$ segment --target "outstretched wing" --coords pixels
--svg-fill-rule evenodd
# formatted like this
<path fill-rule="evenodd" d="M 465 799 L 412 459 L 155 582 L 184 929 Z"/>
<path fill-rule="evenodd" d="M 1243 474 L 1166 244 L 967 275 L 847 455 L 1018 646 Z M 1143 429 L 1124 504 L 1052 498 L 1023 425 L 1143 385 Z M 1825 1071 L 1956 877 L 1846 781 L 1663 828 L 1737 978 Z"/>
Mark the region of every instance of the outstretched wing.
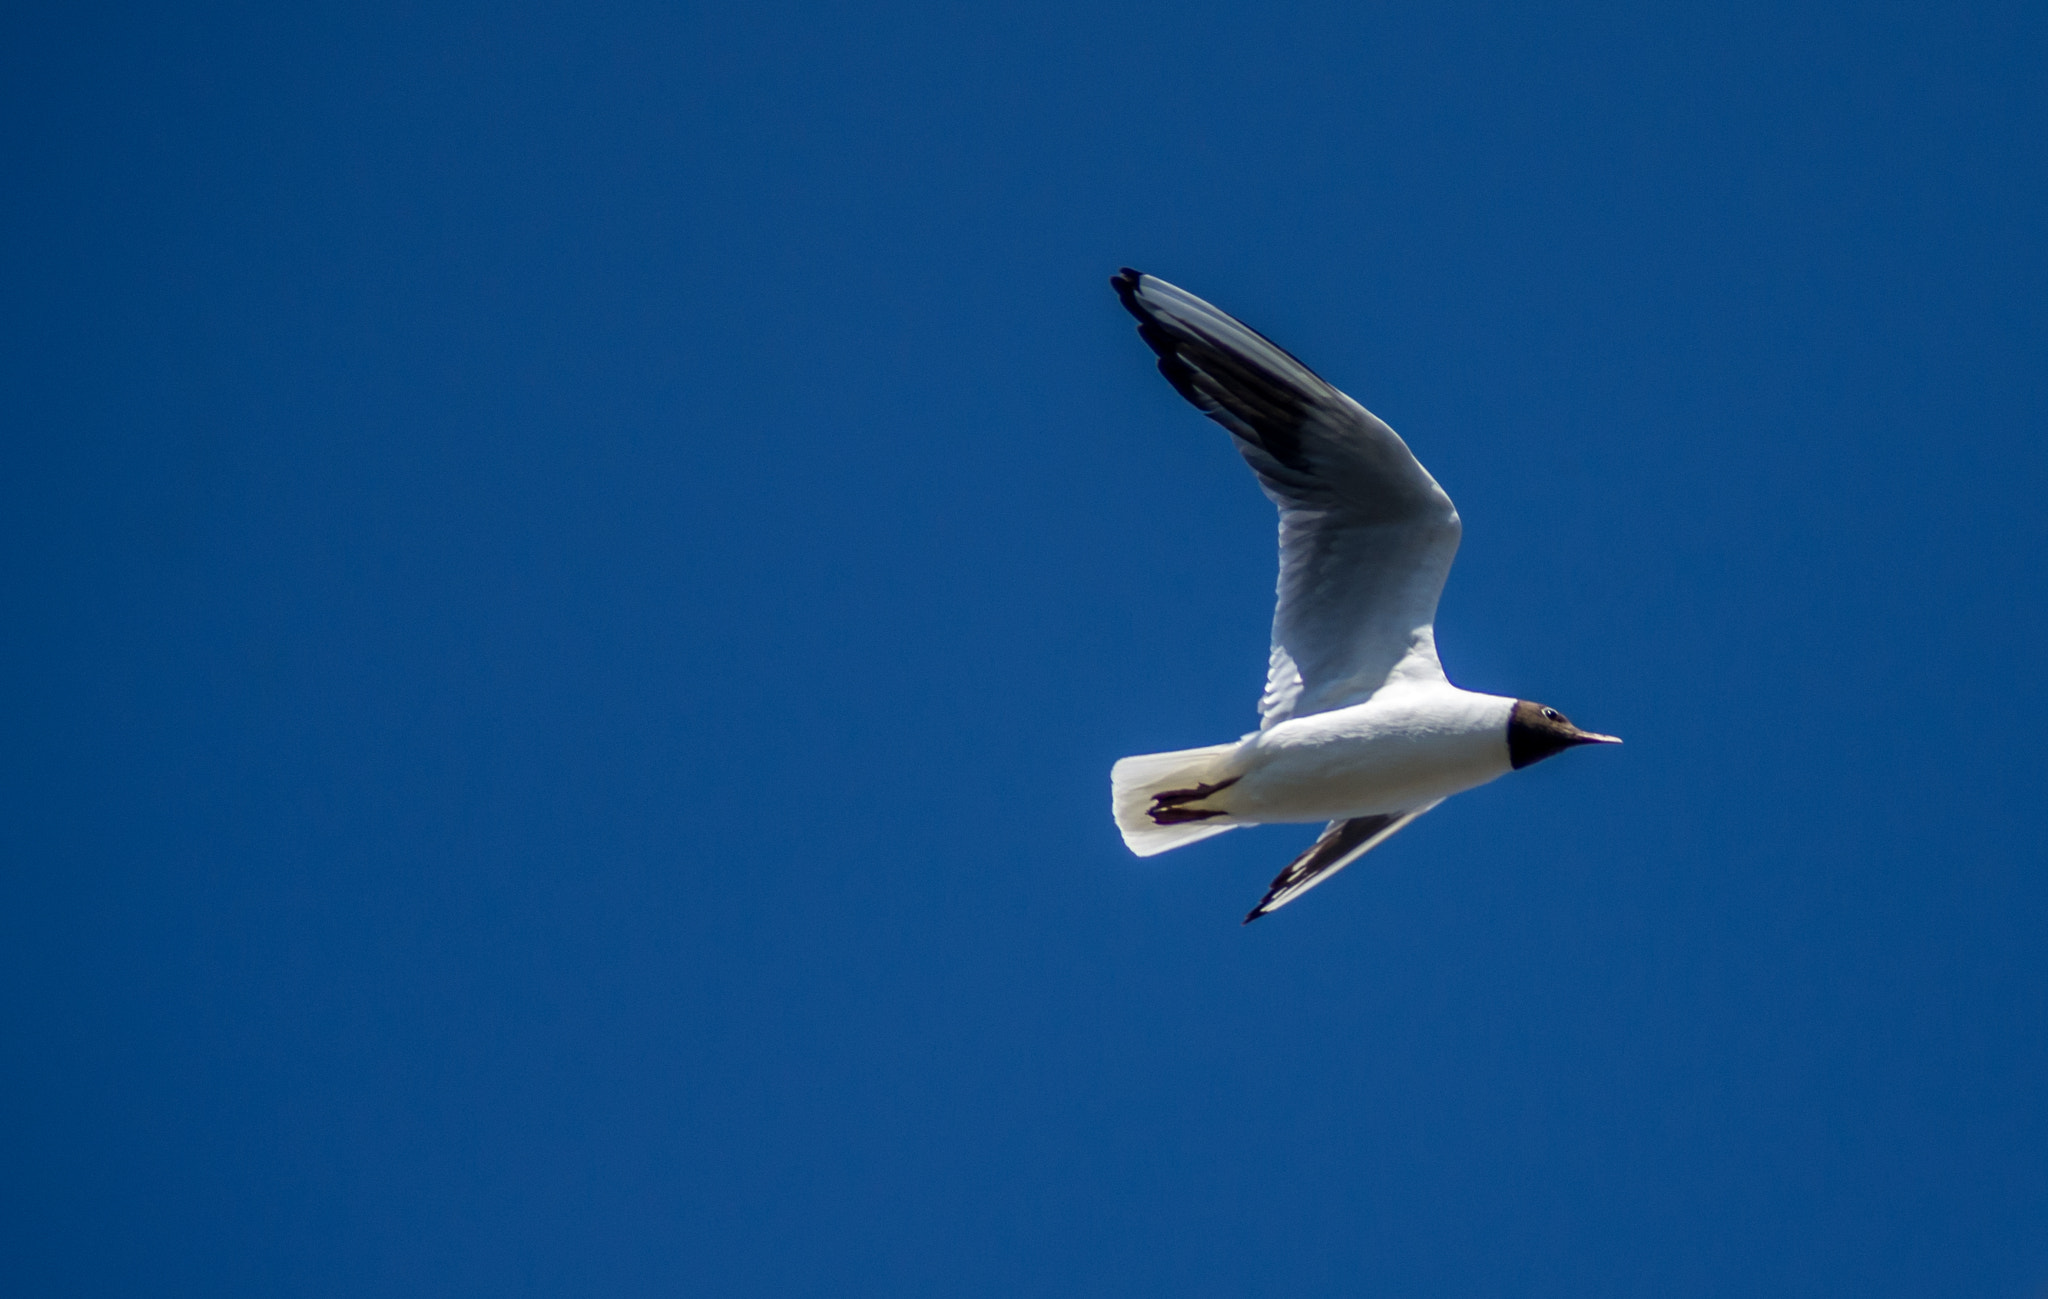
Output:
<path fill-rule="evenodd" d="M 1245 918 L 1244 925 L 1288 903 L 1330 877 L 1440 803 L 1440 799 L 1407 811 L 1330 822 L 1313 846 L 1288 865 L 1273 881 L 1263 899 Z"/>
<path fill-rule="evenodd" d="M 1461 526 L 1453 502 L 1388 426 L 1276 345 L 1219 309 L 1155 277 L 1126 269 L 1110 281 L 1158 359 L 1161 372 L 1185 398 L 1228 430 L 1280 513 L 1280 573 L 1267 688 L 1261 702 L 1262 726 L 1359 702 L 1397 675 L 1443 678 L 1432 635 L 1436 605 L 1457 549 Z"/>

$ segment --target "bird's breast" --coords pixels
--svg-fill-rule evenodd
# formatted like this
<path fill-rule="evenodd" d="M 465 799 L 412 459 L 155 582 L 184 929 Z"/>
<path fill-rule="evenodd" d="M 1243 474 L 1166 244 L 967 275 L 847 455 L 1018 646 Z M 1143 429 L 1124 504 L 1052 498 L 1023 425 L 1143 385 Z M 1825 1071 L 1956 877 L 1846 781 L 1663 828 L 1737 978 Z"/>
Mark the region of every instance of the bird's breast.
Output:
<path fill-rule="evenodd" d="M 1447 688 L 1373 700 L 1353 707 L 1291 720 L 1247 738 L 1237 764 L 1244 772 L 1228 803 L 1232 816 L 1248 821 L 1315 822 L 1407 810 L 1487 782 L 1511 770 L 1506 741 L 1506 722 L 1514 701 Z"/>

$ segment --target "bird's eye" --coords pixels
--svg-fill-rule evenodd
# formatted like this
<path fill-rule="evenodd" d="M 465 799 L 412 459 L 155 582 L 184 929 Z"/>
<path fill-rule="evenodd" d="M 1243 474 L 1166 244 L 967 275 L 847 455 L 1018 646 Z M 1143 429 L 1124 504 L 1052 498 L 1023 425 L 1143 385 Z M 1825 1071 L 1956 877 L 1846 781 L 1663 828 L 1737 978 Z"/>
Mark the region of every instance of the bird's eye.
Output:
<path fill-rule="evenodd" d="M 1541 714 L 1546 720 L 1555 721 L 1563 721 L 1563 715 L 1553 708 L 1546 707 L 1541 710 Z"/>

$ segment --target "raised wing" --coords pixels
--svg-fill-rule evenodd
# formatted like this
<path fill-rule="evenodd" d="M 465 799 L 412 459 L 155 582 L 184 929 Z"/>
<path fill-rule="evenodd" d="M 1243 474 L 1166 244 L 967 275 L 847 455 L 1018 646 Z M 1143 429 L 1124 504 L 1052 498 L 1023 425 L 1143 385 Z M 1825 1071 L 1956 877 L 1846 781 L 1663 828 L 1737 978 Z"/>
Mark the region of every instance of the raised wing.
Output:
<path fill-rule="evenodd" d="M 1155 277 L 1126 269 L 1110 280 L 1126 309 L 1139 320 L 1139 334 L 1159 357 L 1159 370 L 1185 398 L 1228 430 L 1280 513 L 1280 572 L 1267 687 L 1261 702 L 1262 726 L 1359 702 L 1397 675 L 1443 679 L 1432 636 L 1436 605 L 1457 549 L 1461 526 L 1453 502 L 1388 426 L 1269 340 L 1217 308 Z"/>
<path fill-rule="evenodd" d="M 1442 801 L 1437 800 L 1407 811 L 1330 822 L 1318 840 L 1275 878 L 1261 902 L 1245 918 L 1244 925 L 1281 907 L 1335 874 Z"/>

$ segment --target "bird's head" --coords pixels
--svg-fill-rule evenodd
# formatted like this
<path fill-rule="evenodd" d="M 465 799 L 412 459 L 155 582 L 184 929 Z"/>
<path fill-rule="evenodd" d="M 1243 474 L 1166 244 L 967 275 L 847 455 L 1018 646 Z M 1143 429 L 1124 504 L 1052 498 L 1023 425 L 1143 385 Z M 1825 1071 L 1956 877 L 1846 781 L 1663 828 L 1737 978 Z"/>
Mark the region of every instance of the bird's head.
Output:
<path fill-rule="evenodd" d="M 1622 744 L 1618 737 L 1581 730 L 1556 709 L 1519 699 L 1512 709 L 1507 730 L 1507 740 L 1512 767 L 1518 770 L 1571 747 L 1587 744 Z"/>

